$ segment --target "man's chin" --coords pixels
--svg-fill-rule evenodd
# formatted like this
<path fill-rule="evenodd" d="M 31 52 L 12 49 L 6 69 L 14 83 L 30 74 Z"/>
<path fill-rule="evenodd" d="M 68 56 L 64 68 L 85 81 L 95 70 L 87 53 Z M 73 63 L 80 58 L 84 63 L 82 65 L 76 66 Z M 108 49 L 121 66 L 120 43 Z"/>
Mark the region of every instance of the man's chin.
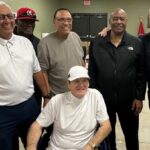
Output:
<path fill-rule="evenodd" d="M 125 31 L 116 31 L 115 34 L 119 36 L 120 35 L 124 34 Z"/>
<path fill-rule="evenodd" d="M 24 31 L 23 36 L 28 37 L 29 37 L 34 34 L 32 33 L 25 32 Z"/>
<path fill-rule="evenodd" d="M 70 31 L 67 31 L 62 33 L 66 36 L 68 36 L 69 35 Z"/>

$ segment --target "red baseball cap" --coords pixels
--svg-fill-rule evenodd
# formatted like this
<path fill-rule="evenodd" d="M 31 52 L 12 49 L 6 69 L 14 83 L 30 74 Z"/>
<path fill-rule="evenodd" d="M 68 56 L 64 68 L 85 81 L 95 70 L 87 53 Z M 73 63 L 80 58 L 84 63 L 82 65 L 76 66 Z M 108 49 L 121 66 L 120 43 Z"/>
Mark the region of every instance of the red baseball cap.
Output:
<path fill-rule="evenodd" d="M 16 19 L 19 20 L 29 20 L 27 19 L 32 20 L 38 21 L 40 20 L 36 19 L 36 14 L 34 10 L 30 8 L 24 7 L 25 8 L 21 8 L 17 11 L 17 15 Z"/>

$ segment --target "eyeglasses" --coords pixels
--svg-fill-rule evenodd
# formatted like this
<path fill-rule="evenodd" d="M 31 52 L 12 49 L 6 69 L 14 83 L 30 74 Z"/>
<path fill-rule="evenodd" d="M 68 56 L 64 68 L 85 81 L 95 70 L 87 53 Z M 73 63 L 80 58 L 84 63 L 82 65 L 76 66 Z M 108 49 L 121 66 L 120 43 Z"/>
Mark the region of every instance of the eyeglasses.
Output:
<path fill-rule="evenodd" d="M 71 23 L 72 22 L 72 18 L 56 18 L 59 22 L 64 23 L 66 22 Z"/>
<path fill-rule="evenodd" d="M 15 19 L 15 14 L 10 14 L 12 13 L 8 14 L 5 14 L 7 15 L 1 14 L 0 15 L 0 21 L 2 21 L 6 19 L 6 17 L 9 19 Z"/>

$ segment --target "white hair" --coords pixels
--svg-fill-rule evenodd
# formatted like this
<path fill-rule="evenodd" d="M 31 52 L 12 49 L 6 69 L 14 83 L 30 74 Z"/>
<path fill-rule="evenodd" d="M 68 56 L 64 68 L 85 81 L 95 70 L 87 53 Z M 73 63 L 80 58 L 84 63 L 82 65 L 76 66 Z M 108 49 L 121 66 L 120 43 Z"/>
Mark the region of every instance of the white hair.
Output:
<path fill-rule="evenodd" d="M 9 8 L 11 10 L 12 10 L 10 6 L 6 3 L 4 1 L 0 1 L 0 6 L 5 6 Z"/>

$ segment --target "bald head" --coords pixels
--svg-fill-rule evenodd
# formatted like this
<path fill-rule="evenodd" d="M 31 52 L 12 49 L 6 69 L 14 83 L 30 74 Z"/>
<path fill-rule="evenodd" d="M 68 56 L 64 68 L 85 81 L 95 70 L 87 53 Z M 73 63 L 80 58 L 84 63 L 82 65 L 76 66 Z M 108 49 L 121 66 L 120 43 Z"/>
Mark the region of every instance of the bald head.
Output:
<path fill-rule="evenodd" d="M 111 31 L 116 35 L 122 35 L 126 29 L 127 23 L 127 16 L 126 12 L 122 9 L 120 8 L 115 9 L 112 13 L 111 13 L 109 21 L 110 25 L 112 30 Z"/>
<path fill-rule="evenodd" d="M 126 19 L 127 17 L 127 13 L 121 8 L 117 8 L 111 13 L 110 18 L 110 19 L 114 17 L 112 16 L 116 16 L 114 15 L 119 13 L 122 14 Z"/>

